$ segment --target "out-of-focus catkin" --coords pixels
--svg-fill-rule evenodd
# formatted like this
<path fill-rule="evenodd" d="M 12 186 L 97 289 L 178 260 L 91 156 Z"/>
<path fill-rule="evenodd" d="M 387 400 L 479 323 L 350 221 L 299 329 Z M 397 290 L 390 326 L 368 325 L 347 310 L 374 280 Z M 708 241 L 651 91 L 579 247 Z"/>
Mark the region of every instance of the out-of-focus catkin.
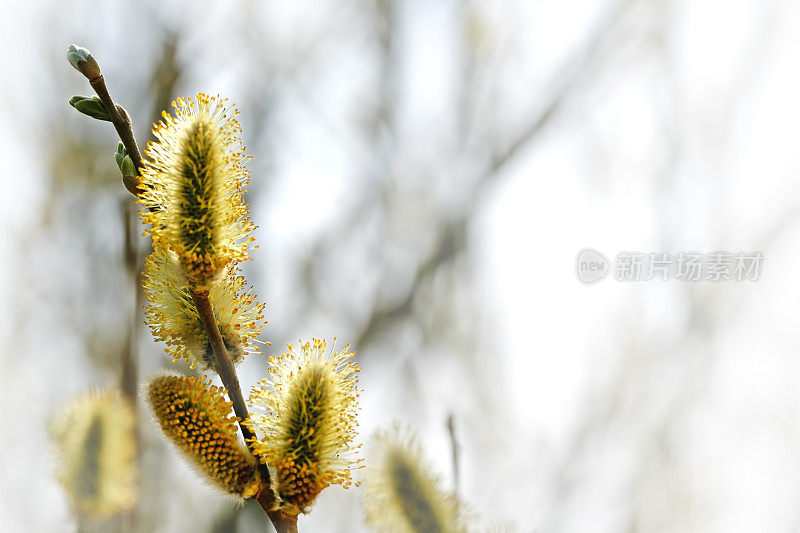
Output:
<path fill-rule="evenodd" d="M 51 432 L 56 454 L 56 478 L 63 487 L 74 509 L 80 516 L 88 518 L 105 518 L 128 510 L 135 503 L 137 491 L 136 476 L 136 418 L 130 402 L 117 391 L 110 390 L 85 393 L 65 404 L 53 420 Z"/>
<path fill-rule="evenodd" d="M 275 469 L 274 488 L 280 499 L 279 507 L 285 513 L 295 515 L 307 511 L 320 492 L 329 485 L 338 484 L 346 488 L 352 484 L 350 470 L 361 462 L 355 458 L 356 417 L 358 392 L 356 374 L 358 367 L 351 359 L 352 355 L 346 346 L 341 352 L 325 355 L 326 342 L 314 339 L 311 343 L 301 344 L 298 349 L 288 344 L 289 352 L 279 357 L 270 357 L 269 377 L 253 388 L 250 397 L 253 412 L 247 424 L 259 437 L 253 442 L 253 448 L 263 461 Z"/>
<path fill-rule="evenodd" d="M 188 288 L 181 282 L 182 271 L 176 260 L 163 250 L 155 250 L 146 261 L 143 281 L 146 296 L 150 304 L 146 309 L 146 319 L 156 340 L 165 342 L 167 351 L 176 360 L 182 357 L 202 370 L 216 370 L 216 361 L 208 335 L 203 326 Z M 257 303 L 251 288 L 245 290 L 245 280 L 235 268 L 229 268 L 220 282 L 210 289 L 209 296 L 223 341 L 234 364 L 241 362 L 246 353 L 259 351 L 253 341 L 259 336 L 264 325 L 264 304 Z"/>
<path fill-rule="evenodd" d="M 142 214 L 143 222 L 152 226 L 145 232 L 152 236 L 154 248 L 167 250 L 175 256 L 184 271 L 186 283 L 194 291 L 206 291 L 222 278 L 231 263 L 245 261 L 253 227 L 242 195 L 250 173 L 243 167 L 247 158 L 240 140 L 241 129 L 235 117 L 238 112 L 225 106 L 225 100 L 200 93 L 195 98 L 179 99 L 173 103 L 174 115 L 165 113 L 153 131 L 156 141 L 148 144 L 141 180 L 142 191 L 139 202 L 147 209 Z"/>
<path fill-rule="evenodd" d="M 148 388 L 148 399 L 163 431 L 184 454 L 225 492 L 245 498 L 253 496 L 258 491 L 259 479 L 255 460 L 238 442 L 235 417 L 231 417 L 231 403 L 224 399 L 225 390 L 216 386 L 209 386 L 204 377 L 161 376 L 152 380 Z"/>
<path fill-rule="evenodd" d="M 461 533 L 467 531 L 463 522 L 463 511 L 457 499 L 452 495 L 442 490 L 440 481 L 423 459 L 421 450 L 414 437 L 407 431 L 398 427 L 377 433 L 370 445 L 364 477 L 365 509 L 367 523 L 376 531 L 384 533 Z"/>

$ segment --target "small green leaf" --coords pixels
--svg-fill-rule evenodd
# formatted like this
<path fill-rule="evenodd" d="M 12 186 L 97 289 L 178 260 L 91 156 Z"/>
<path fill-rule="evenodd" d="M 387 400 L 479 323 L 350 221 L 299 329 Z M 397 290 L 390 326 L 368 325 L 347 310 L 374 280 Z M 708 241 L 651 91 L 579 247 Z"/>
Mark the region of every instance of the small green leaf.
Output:
<path fill-rule="evenodd" d="M 129 176 L 134 177 L 138 175 L 134 164 L 124 147 L 124 145 L 120 142 L 114 157 L 120 171 L 125 178 Z"/>
<path fill-rule="evenodd" d="M 117 151 L 114 156 L 118 166 L 122 171 L 122 162 L 127 153 L 122 142 L 119 141 Z"/>
<path fill-rule="evenodd" d="M 129 155 L 125 155 L 120 166 L 120 169 L 123 176 L 136 176 L 137 172 L 134 163 Z"/>
<path fill-rule="evenodd" d="M 104 106 L 98 97 L 93 97 L 75 96 L 69 99 L 69 104 L 82 113 L 93 118 L 100 120 L 109 121 L 111 120 Z"/>

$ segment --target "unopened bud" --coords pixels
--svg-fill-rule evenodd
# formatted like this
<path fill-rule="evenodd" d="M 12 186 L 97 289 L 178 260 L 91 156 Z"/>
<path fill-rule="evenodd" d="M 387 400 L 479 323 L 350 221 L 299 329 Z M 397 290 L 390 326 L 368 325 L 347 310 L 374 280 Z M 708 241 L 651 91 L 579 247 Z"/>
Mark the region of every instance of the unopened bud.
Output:
<path fill-rule="evenodd" d="M 85 48 L 74 45 L 70 45 L 68 51 L 67 57 L 71 65 L 80 72 L 91 82 L 95 81 L 101 75 L 99 66 L 89 51 Z"/>
<path fill-rule="evenodd" d="M 123 177 L 133 176 L 137 176 L 136 168 L 131 158 L 125 149 L 121 141 L 118 145 L 118 149 L 115 155 L 115 159 L 118 166 Z"/>

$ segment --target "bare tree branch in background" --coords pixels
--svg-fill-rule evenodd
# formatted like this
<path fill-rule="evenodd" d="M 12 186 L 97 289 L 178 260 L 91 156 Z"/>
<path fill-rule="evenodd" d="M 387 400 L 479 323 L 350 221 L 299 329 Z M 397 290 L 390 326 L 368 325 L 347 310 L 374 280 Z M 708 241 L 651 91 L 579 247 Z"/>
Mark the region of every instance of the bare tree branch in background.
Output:
<path fill-rule="evenodd" d="M 613 4 L 606 16 L 602 17 L 575 59 L 568 60 L 557 78 L 557 87 L 530 121 L 510 143 L 490 156 L 488 166 L 480 172 L 468 195 L 464 210 L 451 220 L 442 220 L 436 244 L 417 266 L 406 294 L 391 305 L 377 305 L 361 327 L 354 345 L 362 352 L 388 325 L 396 323 L 411 312 L 413 302 L 426 281 L 451 262 L 465 250 L 467 229 L 485 194 L 486 187 L 498 179 L 509 163 L 547 127 L 558 112 L 580 88 L 586 73 L 597 66 L 616 25 L 625 14 L 631 2 L 626 1 Z M 347 234 L 364 221 L 355 213 L 369 213 L 366 209 L 354 209 L 352 217 L 344 227 L 334 227 L 335 234 L 324 233 L 318 241 L 324 243 L 343 242 Z M 371 195 L 364 203 L 372 202 Z"/>
<path fill-rule="evenodd" d="M 451 453 L 452 459 L 453 492 L 457 496 L 459 491 L 460 481 L 460 460 L 459 462 L 460 448 L 456 434 L 455 415 L 451 412 L 447 418 L 446 424 L 450 440 Z"/>

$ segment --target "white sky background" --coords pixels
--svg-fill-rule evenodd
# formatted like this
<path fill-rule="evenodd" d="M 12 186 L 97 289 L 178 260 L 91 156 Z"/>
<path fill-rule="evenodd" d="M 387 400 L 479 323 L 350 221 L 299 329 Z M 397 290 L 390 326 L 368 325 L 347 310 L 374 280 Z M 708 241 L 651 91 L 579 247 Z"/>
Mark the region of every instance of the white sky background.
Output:
<path fill-rule="evenodd" d="M 479 356 L 498 375 L 495 402 L 504 431 L 490 435 L 456 378 L 465 371 L 439 352 L 410 356 L 416 368 L 435 376 L 421 391 L 430 409 L 405 409 L 397 392 L 401 363 L 363 369 L 363 436 L 399 418 L 416 426 L 429 459 L 449 482 L 449 454 L 442 419 L 454 409 L 462 427 L 462 496 L 480 516 L 513 520 L 523 532 L 662 532 L 796 531 L 800 526 L 800 435 L 798 431 L 798 320 L 800 247 L 797 128 L 800 123 L 800 5 L 791 1 L 695 1 L 634 3 L 600 58 L 544 131 L 521 150 L 483 197 L 467 238 L 481 314 Z M 257 166 L 260 150 L 271 149 L 270 181 L 251 195 L 262 248 L 249 268 L 261 278 L 271 323 L 280 323 L 293 263 L 318 232 L 351 206 L 349 190 L 367 185 L 359 170 L 366 147 L 352 129 L 353 118 L 370 98 L 369 54 L 341 3 L 307 1 L 220 8 L 204 2 L 152 5 L 149 9 L 185 29 L 197 18 L 182 59 L 193 67 L 181 90 L 219 92 L 234 100 L 253 91 L 227 32 L 238 32 L 244 16 L 269 17 L 275 69 L 287 69 L 282 53 L 314 42 L 313 35 L 346 33 L 323 51 L 310 47 L 308 71 L 326 81 L 302 94 L 283 94 L 275 113 L 280 130 L 249 149 Z M 55 12 L 47 2 L 24 2 L 7 8 L 0 30 L 6 67 L 0 94 L 0 174 L 5 195 L 0 195 L 0 249 L 5 315 L 0 332 L 15 352 L 1 354 L 4 431 L 0 440 L 0 529 L 11 531 L 74 531 L 65 503 L 43 460 L 46 421 L 58 404 L 92 383 L 75 340 L 48 322 L 47 301 L 28 301 L 17 281 L 26 270 L 62 276 L 22 262 L 29 228 L 40 218 L 48 182 L 36 137 L 48 113 L 69 113 L 65 100 L 87 90 L 65 61 L 53 87 L 45 72 L 63 52 L 46 36 Z M 589 1 L 476 3 L 488 53 L 505 52 L 479 102 L 497 128 L 479 142 L 503 144 L 537 111 L 563 61 L 579 48 L 607 4 Z M 452 122 L 454 2 L 400 1 L 402 49 L 398 152 L 405 193 L 426 185 L 423 169 L 436 175 L 444 198 L 458 206 L 459 180 L 473 171 L 461 160 L 448 165 L 447 141 L 458 125 Z M 621 251 L 761 250 L 765 256 L 762 279 L 755 283 L 603 282 L 587 287 L 577 281 L 574 270 L 575 253 L 588 245 L 612 257 Z M 72 41 L 85 43 L 100 57 L 136 57 L 115 26 L 133 8 L 107 7 L 104 2 L 77 2 L 71 10 L 94 9 L 106 27 L 95 34 L 74 12 L 65 22 L 63 50 Z M 358 497 L 330 488 L 301 526 L 314 531 L 361 531 Z M 193 506 L 190 519 L 202 524 L 221 499 L 211 490 L 197 485 L 188 467 L 169 465 Z M 346 319 L 321 313 L 289 333 L 346 338 Z M 110 61 L 105 71 L 112 89 L 133 82 L 144 68 L 135 62 L 129 69 Z M 370 294 L 370 273 L 344 263 L 358 282 L 352 290 Z M 171 514 L 157 531 L 178 531 L 188 524 Z M 17 308 L 26 309 L 23 331 L 10 331 Z M 261 367 L 248 361 L 242 381 L 254 382 Z M 407 223 L 425 224 L 425 205 Z M 132 21 L 134 31 L 148 32 L 147 24 Z M 258 220 L 258 206 L 269 207 L 269 216 Z M 276 352 L 287 339 L 275 339 L 267 327 Z M 108 133 L 109 155 L 117 141 Z"/>

